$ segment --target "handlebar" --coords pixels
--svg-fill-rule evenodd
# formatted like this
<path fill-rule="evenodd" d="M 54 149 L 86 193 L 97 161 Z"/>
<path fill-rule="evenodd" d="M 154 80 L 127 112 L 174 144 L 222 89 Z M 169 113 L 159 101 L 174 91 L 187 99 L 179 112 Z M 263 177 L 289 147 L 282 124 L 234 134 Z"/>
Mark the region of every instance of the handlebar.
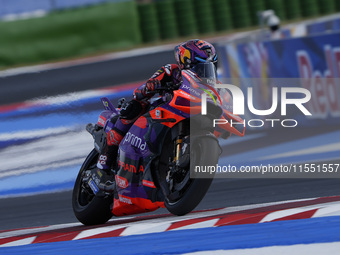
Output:
<path fill-rule="evenodd" d="M 175 84 L 172 82 L 167 82 L 165 86 L 166 87 L 161 87 L 156 89 L 152 91 L 148 91 L 146 88 L 146 92 L 147 94 L 150 93 L 155 93 L 153 94 L 159 93 L 164 91 L 168 91 L 171 92 L 176 89 L 178 89 L 180 84 Z"/>

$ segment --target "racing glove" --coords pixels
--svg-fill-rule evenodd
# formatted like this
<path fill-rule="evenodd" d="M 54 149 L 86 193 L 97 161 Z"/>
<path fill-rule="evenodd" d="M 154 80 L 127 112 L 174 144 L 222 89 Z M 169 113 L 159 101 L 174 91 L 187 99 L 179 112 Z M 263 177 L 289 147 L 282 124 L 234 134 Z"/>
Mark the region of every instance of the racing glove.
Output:
<path fill-rule="evenodd" d="M 146 85 L 144 89 L 144 94 L 146 94 L 150 93 L 155 92 L 160 88 L 161 88 L 161 82 L 157 79 L 152 78 L 150 79 L 146 82 Z"/>

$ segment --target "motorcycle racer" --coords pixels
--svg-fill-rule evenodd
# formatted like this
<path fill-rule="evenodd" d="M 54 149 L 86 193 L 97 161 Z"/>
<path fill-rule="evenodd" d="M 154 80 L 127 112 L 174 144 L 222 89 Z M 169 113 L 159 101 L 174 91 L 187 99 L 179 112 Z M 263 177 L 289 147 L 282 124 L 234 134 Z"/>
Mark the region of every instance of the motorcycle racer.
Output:
<path fill-rule="evenodd" d="M 181 70 L 194 68 L 196 64 L 208 61 L 217 65 L 217 56 L 216 51 L 213 45 L 205 41 L 197 39 L 193 39 L 178 45 L 174 48 L 175 58 L 178 64 L 168 64 L 163 66 L 157 71 L 143 84 L 134 90 L 133 95 L 134 98 L 130 101 L 120 102 L 121 106 L 119 118 L 116 120 L 114 128 L 107 134 L 107 143 L 101 152 L 97 162 L 97 168 L 104 171 L 108 174 L 112 174 L 111 169 L 115 167 L 118 150 L 118 147 L 125 135 L 133 124 L 141 115 L 145 113 L 149 103 L 148 100 L 158 93 L 160 88 L 164 88 L 173 84 L 169 89 L 178 89 L 182 81 Z"/>

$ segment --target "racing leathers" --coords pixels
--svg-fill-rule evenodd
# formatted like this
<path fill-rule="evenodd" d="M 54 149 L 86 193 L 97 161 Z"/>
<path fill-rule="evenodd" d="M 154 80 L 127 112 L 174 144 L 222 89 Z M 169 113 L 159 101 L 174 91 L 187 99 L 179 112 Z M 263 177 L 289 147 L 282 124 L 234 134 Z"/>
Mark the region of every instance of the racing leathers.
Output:
<path fill-rule="evenodd" d="M 130 101 L 123 103 L 120 110 L 120 115 L 115 124 L 113 129 L 107 134 L 107 145 L 103 149 L 100 155 L 96 166 L 108 173 L 110 173 L 116 162 L 115 161 L 117 157 L 118 147 L 123 138 L 133 124 L 141 115 L 145 113 L 149 103 L 148 100 L 156 94 L 159 88 L 163 88 L 171 84 L 178 85 L 182 81 L 180 69 L 177 64 L 168 64 L 161 67 L 158 71 L 154 73 L 148 81 L 135 89 L 133 94 L 134 98 Z"/>

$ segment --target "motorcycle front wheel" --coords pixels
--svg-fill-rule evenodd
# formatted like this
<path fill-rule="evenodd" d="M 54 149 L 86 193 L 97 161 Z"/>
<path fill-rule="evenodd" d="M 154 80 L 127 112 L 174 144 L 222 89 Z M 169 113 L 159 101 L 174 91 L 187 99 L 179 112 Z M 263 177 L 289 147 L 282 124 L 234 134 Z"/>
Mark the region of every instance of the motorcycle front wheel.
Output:
<path fill-rule="evenodd" d="M 171 194 L 164 199 L 165 206 L 172 214 L 180 216 L 188 213 L 192 211 L 201 201 L 207 192 L 212 182 L 214 175 L 211 175 L 211 178 L 190 178 L 190 172 L 188 168 L 181 178 L 172 180 L 176 185 L 183 187 L 181 190 L 177 190 L 175 195 Z M 195 143 L 191 150 L 190 157 L 190 161 L 192 161 L 192 166 L 200 166 L 204 165 L 209 166 L 215 166 L 218 162 L 220 152 L 220 148 L 217 141 L 209 137 L 200 137 Z"/>
<path fill-rule="evenodd" d="M 96 168 L 96 165 L 98 157 L 98 153 L 94 148 L 87 157 L 84 162 L 79 172 L 73 189 L 72 200 L 72 204 L 74 213 L 76 217 L 79 221 L 85 225 L 92 225 L 103 224 L 107 222 L 113 215 L 111 211 L 111 205 L 113 202 L 113 197 L 111 196 L 100 197 L 96 196 L 88 185 L 86 175 Z"/>

